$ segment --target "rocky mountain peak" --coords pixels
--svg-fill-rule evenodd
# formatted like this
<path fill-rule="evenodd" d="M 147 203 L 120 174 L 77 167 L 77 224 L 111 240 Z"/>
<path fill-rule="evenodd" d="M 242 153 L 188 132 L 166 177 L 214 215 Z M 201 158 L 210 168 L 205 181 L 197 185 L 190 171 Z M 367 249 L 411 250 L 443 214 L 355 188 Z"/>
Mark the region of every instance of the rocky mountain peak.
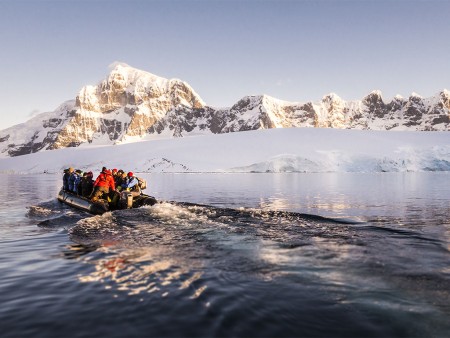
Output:
<path fill-rule="evenodd" d="M 232 110 L 252 109 L 256 106 L 262 104 L 263 99 L 263 95 L 252 95 L 250 96 L 246 96 L 242 98 L 235 104 L 231 107 L 231 111 Z"/>
<path fill-rule="evenodd" d="M 363 98 L 362 102 L 367 106 L 380 105 L 384 104 L 381 91 L 377 90 L 376 90 L 374 91 L 373 91 Z"/>
<path fill-rule="evenodd" d="M 177 79 L 167 79 L 132 67 L 122 63 L 117 63 L 113 67 L 110 73 L 105 79 L 95 86 L 89 85 L 82 88 L 79 93 L 76 100 L 78 107 L 83 110 L 101 113 L 108 113 L 122 107 L 131 106 L 151 106 L 156 104 L 166 111 L 172 106 L 182 105 L 197 108 L 203 107 L 205 105 L 203 101 L 195 91 L 186 83 Z"/>
<path fill-rule="evenodd" d="M 337 94 L 333 93 L 330 93 L 322 97 L 322 102 L 327 103 L 338 103 L 342 101 L 342 100 Z"/>
<path fill-rule="evenodd" d="M 263 96 L 262 94 L 262 98 L 261 100 L 262 104 L 274 106 L 272 105 L 284 105 L 286 102 L 268 95 L 264 94 Z"/>
<path fill-rule="evenodd" d="M 402 96 L 398 94 L 394 96 L 392 101 L 404 101 L 404 100 L 403 96 Z"/>
<path fill-rule="evenodd" d="M 341 113 L 344 107 L 344 103 L 342 99 L 336 94 L 334 93 L 330 93 L 322 98 L 322 103 L 328 112 L 331 113 L 336 112 Z"/>
<path fill-rule="evenodd" d="M 137 87 L 142 87 L 148 89 L 155 88 L 162 89 L 168 87 L 169 80 L 165 78 L 161 77 L 145 71 L 140 70 L 123 63 L 116 63 L 112 65 L 112 69 L 107 78 L 102 82 L 108 83 L 114 87 L 119 88 L 123 88 L 132 91 Z"/>
<path fill-rule="evenodd" d="M 373 90 L 367 95 L 363 98 L 363 102 L 365 100 L 371 101 L 376 100 L 374 101 L 379 101 L 379 100 L 383 101 L 383 95 L 380 90 Z"/>
<path fill-rule="evenodd" d="M 450 94 L 447 89 L 430 98 L 424 99 L 413 93 L 407 100 L 397 96 L 388 104 L 384 103 L 380 91 L 373 91 L 359 101 L 345 101 L 332 92 L 317 102 L 295 103 L 280 100 L 267 95 L 253 95 L 244 97 L 231 107 L 218 109 L 205 105 L 201 98 L 187 83 L 177 79 L 166 79 L 118 62 L 112 66 L 109 74 L 96 85 L 84 86 L 77 95 L 76 100 L 68 101 L 53 112 L 43 113 L 27 122 L 0 132 L 0 156 L 16 156 L 46 150 L 90 144 L 110 144 L 136 141 L 145 138 L 159 138 L 182 137 L 191 135 L 214 134 L 271 128 L 314 127 L 383 130 L 450 130 Z"/>
<path fill-rule="evenodd" d="M 422 105 L 423 103 L 423 97 L 418 94 L 414 92 L 409 96 L 408 100 L 410 104 L 415 104 Z"/>
<path fill-rule="evenodd" d="M 450 91 L 449 91 L 445 89 L 443 91 L 439 93 L 439 97 L 441 101 L 444 106 L 445 107 L 450 110 Z"/>

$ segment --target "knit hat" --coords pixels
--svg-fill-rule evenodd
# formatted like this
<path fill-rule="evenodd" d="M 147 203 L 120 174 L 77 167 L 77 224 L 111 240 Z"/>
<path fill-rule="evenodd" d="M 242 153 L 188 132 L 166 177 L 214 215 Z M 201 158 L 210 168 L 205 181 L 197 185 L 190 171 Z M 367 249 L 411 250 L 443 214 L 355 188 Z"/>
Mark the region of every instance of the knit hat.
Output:
<path fill-rule="evenodd" d="M 128 172 L 127 176 L 130 177 L 134 176 L 133 175 L 133 172 L 129 171 L 131 172 Z"/>

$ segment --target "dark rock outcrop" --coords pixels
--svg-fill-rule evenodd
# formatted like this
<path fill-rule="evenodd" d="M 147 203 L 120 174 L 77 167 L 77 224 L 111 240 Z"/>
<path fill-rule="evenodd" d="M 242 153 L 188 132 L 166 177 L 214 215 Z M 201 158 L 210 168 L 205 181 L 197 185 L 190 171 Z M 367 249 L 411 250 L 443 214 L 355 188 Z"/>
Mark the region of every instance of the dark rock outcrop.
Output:
<path fill-rule="evenodd" d="M 450 127 L 450 93 L 446 90 L 431 98 L 422 98 L 414 93 L 407 100 L 397 96 L 390 102 L 385 103 L 380 92 L 375 90 L 360 101 L 344 101 L 335 94 L 326 95 L 320 102 L 292 103 L 278 100 L 265 95 L 244 97 L 231 107 L 218 109 L 205 105 L 201 99 L 187 83 L 179 80 L 169 80 L 119 63 L 111 72 L 108 77 L 96 86 L 87 86 L 81 89 L 75 100 L 66 102 L 52 112 L 39 115 L 25 123 L 0 131 L 0 153 L 4 156 L 16 156 L 40 151 L 79 146 L 83 144 L 112 144 L 132 141 L 144 138 L 166 138 L 211 133 L 215 134 L 273 128 L 307 127 L 384 130 L 448 131 Z"/>

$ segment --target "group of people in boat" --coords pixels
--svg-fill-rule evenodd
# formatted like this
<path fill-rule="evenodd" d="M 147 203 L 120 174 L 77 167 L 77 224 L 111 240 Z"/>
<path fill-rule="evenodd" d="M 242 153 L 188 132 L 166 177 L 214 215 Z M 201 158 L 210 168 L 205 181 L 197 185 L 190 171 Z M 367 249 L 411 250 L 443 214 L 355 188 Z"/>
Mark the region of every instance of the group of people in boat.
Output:
<path fill-rule="evenodd" d="M 92 171 L 86 172 L 71 167 L 64 170 L 63 181 L 63 190 L 91 200 L 96 202 L 102 199 L 112 203 L 117 203 L 122 193 L 132 194 L 133 197 L 141 195 L 142 189 L 146 188 L 146 181 L 134 176 L 133 172 L 126 172 L 121 169 L 117 170 L 115 168 L 111 170 L 103 166 L 102 170 L 95 180 L 93 179 L 93 175 Z"/>

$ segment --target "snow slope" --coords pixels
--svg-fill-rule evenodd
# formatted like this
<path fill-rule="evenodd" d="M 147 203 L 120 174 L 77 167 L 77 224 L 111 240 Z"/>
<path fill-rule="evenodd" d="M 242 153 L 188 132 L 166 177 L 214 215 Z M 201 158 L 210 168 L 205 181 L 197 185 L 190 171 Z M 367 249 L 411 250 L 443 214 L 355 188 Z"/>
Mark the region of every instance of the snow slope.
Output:
<path fill-rule="evenodd" d="M 166 79 L 124 64 L 115 64 L 109 75 L 95 86 L 91 85 L 83 87 L 74 100 L 65 102 L 53 112 L 41 114 L 25 123 L 0 131 L 0 157 L 19 156 L 41 151 L 65 148 L 120 144 L 148 140 L 153 140 L 277 128 L 305 127 L 368 130 L 417 131 L 450 131 L 450 91 L 444 90 L 429 98 L 422 98 L 416 94 L 404 99 L 398 96 L 389 102 L 385 102 L 380 91 L 373 91 L 361 100 L 353 101 L 345 101 L 335 94 L 328 94 L 317 102 L 287 102 L 265 95 L 245 96 L 230 108 L 216 108 L 207 106 L 190 85 L 178 79 Z"/>
<path fill-rule="evenodd" d="M 85 170 L 99 171 L 102 166 L 140 172 L 380 172 L 403 171 L 450 171 L 450 134 L 446 132 L 371 131 L 316 128 L 284 128 L 215 135 L 194 136 L 181 138 L 137 142 L 129 144 L 67 148 L 41 152 L 20 156 L 0 159 L 0 173 L 59 173 L 65 168 L 71 166 Z"/>

